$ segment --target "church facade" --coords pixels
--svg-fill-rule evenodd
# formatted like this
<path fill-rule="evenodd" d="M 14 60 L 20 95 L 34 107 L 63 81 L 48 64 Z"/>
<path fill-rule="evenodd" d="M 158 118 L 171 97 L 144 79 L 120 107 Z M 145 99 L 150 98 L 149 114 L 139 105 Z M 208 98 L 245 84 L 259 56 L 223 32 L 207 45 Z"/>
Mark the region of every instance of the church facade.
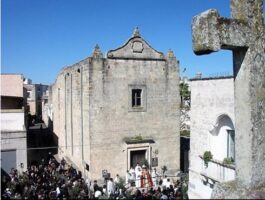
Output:
<path fill-rule="evenodd" d="M 63 68 L 51 88 L 53 113 L 53 131 L 57 135 L 59 148 L 58 155 L 68 159 L 81 171 L 92 179 L 102 179 L 102 174 L 109 174 L 112 178 L 118 174 L 124 177 L 127 170 L 139 163 L 155 167 L 161 171 L 161 166 L 167 166 L 167 175 L 175 175 L 179 168 L 180 157 L 179 132 L 179 107 L 180 103 L 179 88 L 179 62 L 171 50 L 166 55 L 153 49 L 140 35 L 137 28 L 130 39 L 122 46 L 116 49 L 108 51 L 106 57 L 103 56 L 98 46 L 96 46 L 91 56 L 71 66 Z"/>

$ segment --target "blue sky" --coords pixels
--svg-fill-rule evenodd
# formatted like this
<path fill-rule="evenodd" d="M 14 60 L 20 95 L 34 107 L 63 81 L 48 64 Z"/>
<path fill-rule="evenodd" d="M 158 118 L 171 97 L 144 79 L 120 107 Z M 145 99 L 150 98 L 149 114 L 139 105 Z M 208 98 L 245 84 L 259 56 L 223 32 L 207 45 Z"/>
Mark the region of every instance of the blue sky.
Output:
<path fill-rule="evenodd" d="M 21 73 L 26 77 L 32 79 L 34 83 L 52 84 L 55 80 L 59 72 L 64 66 L 71 65 L 91 55 L 93 49 L 97 43 L 105 55 L 108 50 L 117 48 L 126 42 L 132 34 L 134 27 L 138 26 L 142 36 L 149 44 L 157 50 L 167 53 L 168 49 L 172 49 L 180 63 L 181 71 L 186 68 L 189 77 L 194 77 L 196 72 L 202 72 L 204 76 L 229 73 L 232 74 L 232 53 L 224 50 L 207 56 L 196 56 L 192 50 L 191 27 L 191 21 L 193 16 L 210 8 L 216 8 L 222 16 L 229 17 L 230 15 L 229 0 L 114 0 L 2 0 L 1 11 L 2 15 L 1 60 L 1 73 Z"/>

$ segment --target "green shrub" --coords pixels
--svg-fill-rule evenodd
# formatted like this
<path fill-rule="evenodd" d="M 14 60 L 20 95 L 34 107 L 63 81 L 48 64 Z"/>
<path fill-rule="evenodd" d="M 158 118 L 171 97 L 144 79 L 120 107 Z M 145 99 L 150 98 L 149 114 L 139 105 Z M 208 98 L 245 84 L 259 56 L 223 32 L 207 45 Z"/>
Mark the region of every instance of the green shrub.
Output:
<path fill-rule="evenodd" d="M 188 130 L 181 130 L 180 133 L 181 137 L 182 136 L 190 137 L 190 131 Z"/>
<path fill-rule="evenodd" d="M 142 136 L 141 135 L 141 134 L 138 135 L 133 138 L 136 140 L 143 140 Z"/>
<path fill-rule="evenodd" d="M 223 162 L 224 164 L 228 164 L 229 165 L 234 163 L 234 159 L 231 157 L 227 157 L 225 158 L 224 158 Z"/>
<path fill-rule="evenodd" d="M 211 152 L 209 151 L 205 151 L 203 155 L 203 158 L 205 166 L 208 167 L 208 163 L 211 159 L 212 161 L 213 156 Z"/>

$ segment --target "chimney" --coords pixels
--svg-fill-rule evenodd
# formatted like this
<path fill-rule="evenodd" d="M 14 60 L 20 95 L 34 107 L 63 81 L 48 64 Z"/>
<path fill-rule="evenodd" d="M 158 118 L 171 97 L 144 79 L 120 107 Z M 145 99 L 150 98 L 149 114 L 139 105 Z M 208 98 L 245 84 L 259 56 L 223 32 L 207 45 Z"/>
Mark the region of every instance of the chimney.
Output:
<path fill-rule="evenodd" d="M 197 79 L 201 79 L 202 77 L 202 73 L 201 72 L 197 72 L 195 78 Z"/>

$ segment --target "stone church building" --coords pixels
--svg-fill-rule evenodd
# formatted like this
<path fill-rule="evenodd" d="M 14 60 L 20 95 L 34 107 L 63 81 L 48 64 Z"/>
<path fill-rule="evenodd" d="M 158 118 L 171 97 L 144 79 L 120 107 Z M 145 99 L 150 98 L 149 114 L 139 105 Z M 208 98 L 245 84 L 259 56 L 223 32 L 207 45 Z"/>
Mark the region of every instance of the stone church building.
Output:
<path fill-rule="evenodd" d="M 135 29 L 132 37 L 123 45 L 116 49 L 108 51 L 106 57 L 103 56 L 98 46 L 96 46 L 91 57 L 86 58 L 78 63 L 62 69 L 52 87 L 52 98 L 54 132 L 59 138 L 59 144 L 58 156 L 69 159 L 81 171 L 92 179 L 102 179 L 102 172 L 106 169 L 112 178 L 119 174 L 124 177 L 127 170 L 135 166 L 137 162 L 141 164 L 147 163 L 151 166 L 156 167 L 161 173 L 161 166 L 167 166 L 167 175 L 175 175 L 179 168 L 180 155 L 179 134 L 179 106 L 180 102 L 179 89 L 179 62 L 171 50 L 166 55 L 153 49 L 140 35 L 139 30 Z"/>

